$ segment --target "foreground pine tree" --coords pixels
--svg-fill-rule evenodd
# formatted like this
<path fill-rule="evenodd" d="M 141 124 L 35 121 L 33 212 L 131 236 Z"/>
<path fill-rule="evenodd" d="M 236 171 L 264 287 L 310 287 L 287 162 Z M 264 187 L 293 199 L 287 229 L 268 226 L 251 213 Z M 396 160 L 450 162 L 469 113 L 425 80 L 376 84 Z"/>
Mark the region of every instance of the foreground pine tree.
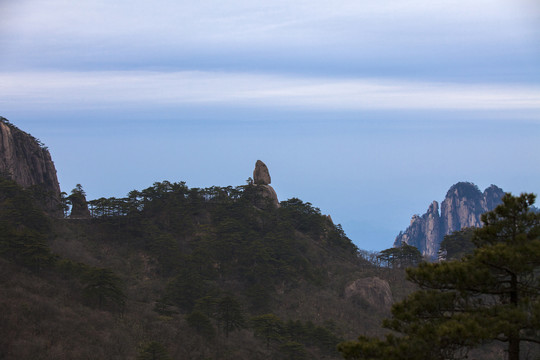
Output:
<path fill-rule="evenodd" d="M 424 263 L 415 268 L 408 269 L 409 280 L 418 285 L 420 290 L 412 294 L 405 300 L 392 306 L 392 318 L 384 322 L 385 327 L 403 335 L 388 334 L 384 340 L 360 336 L 359 341 L 340 343 L 339 350 L 346 359 L 465 359 L 469 350 L 483 344 L 497 341 L 505 343 L 509 360 L 520 360 L 520 346 L 524 343 L 540 344 L 540 214 L 531 209 L 536 197 L 532 194 L 523 194 L 517 198 L 507 193 L 503 198 L 503 203 L 493 211 L 482 215 L 484 227 L 476 230 L 473 237 L 474 253 L 459 260 L 437 263 Z"/>

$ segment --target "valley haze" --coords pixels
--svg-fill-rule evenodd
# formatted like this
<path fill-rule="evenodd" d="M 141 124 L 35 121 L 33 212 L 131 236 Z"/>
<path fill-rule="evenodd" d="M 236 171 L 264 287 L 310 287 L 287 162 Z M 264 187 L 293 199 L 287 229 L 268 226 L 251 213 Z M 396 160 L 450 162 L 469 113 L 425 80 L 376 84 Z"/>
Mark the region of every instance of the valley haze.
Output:
<path fill-rule="evenodd" d="M 423 1 L 277 1 L 256 3 L 243 1 L 193 3 L 182 1 L 98 1 L 75 3 L 63 0 L 0 2 L 0 49 L 0 114 L 50 147 L 62 190 L 67 192 L 81 182 L 89 198 L 125 196 L 130 190 L 146 188 L 156 181 L 185 181 L 189 187 L 244 185 L 258 158 L 268 165 L 279 201 L 297 197 L 314 205 L 342 226 L 349 237 L 362 249 L 382 250 L 391 246 L 397 234 L 409 225 L 412 214 L 423 214 L 433 200 L 440 201 L 450 186 L 460 181 L 469 181 L 484 189 L 494 184 L 514 194 L 540 191 L 540 6 L 534 1 Z"/>

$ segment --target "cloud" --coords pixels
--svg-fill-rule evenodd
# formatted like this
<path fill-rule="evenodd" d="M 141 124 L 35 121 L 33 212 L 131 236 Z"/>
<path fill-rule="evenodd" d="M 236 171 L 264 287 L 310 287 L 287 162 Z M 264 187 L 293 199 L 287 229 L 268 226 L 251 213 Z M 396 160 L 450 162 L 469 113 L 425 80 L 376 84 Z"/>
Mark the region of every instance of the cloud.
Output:
<path fill-rule="evenodd" d="M 170 106 L 182 107 L 187 105 L 267 108 L 278 107 L 306 110 L 397 110 L 401 109 L 430 110 L 540 110 L 540 86 L 530 85 L 487 84 L 425 82 L 369 78 L 351 78 L 309 77 L 263 74 L 257 73 L 185 71 L 174 72 L 104 71 L 98 72 L 36 72 L 0 73 L 0 105 L 5 109 L 48 109 L 61 107 L 71 109 L 120 108 L 126 106 L 133 108 L 146 108 Z"/>
<path fill-rule="evenodd" d="M 0 26 L 0 46 L 4 49 L 0 64 L 17 68 L 82 68 L 86 62 L 93 64 L 95 69 L 100 67 L 125 69 L 127 63 L 142 59 L 143 68 L 181 63 L 181 59 L 192 57 L 204 58 L 204 62 L 212 61 L 211 57 L 230 56 L 241 67 L 256 68 L 250 61 L 261 63 L 261 58 L 284 57 L 290 60 L 308 63 L 314 59 L 348 59 L 352 64 L 361 60 L 378 62 L 384 60 L 396 66 L 408 62 L 436 63 L 442 59 L 474 59 L 480 56 L 485 64 L 496 58 L 513 59 L 519 51 L 534 52 L 533 48 L 538 39 L 538 27 L 532 19 L 539 19 L 527 6 L 518 6 L 519 1 L 493 0 L 455 0 L 449 1 L 403 0 L 328 1 L 316 0 L 284 1 L 209 0 L 196 2 L 188 1 L 158 0 L 151 2 L 138 0 L 96 1 L 75 2 L 67 0 L 21 0 L 2 7 L 10 10 Z M 264 54 L 259 57 L 249 57 L 250 53 Z M 271 67 L 273 62 L 267 61 L 263 66 Z M 286 60 L 280 66 L 287 67 Z M 218 61 L 214 68 L 220 68 Z"/>

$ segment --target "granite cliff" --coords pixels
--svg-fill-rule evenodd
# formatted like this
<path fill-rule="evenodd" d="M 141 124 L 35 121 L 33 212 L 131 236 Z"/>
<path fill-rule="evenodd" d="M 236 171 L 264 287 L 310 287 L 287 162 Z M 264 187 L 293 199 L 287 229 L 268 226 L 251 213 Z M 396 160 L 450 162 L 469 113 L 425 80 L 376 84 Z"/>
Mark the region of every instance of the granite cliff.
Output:
<path fill-rule="evenodd" d="M 444 236 L 467 227 L 481 227 L 482 223 L 480 218 L 483 213 L 492 210 L 501 203 L 501 199 L 504 194 L 503 190 L 492 184 L 482 193 L 474 183 L 464 182 L 459 182 L 449 189 L 439 211 L 439 205 L 436 200 L 429 206 L 427 212 L 421 216 L 413 215 L 409 227 L 395 238 L 394 246 L 398 246 L 404 243 L 417 247 L 425 256 L 433 259 L 437 257 L 437 253 Z"/>
<path fill-rule="evenodd" d="M 39 195 L 41 203 L 48 212 L 60 215 L 63 214 L 59 207 L 60 201 L 60 190 L 55 167 L 50 154 L 46 147 L 38 140 L 31 135 L 19 129 L 4 118 L 0 116 L 0 175 L 16 182 L 25 188 L 31 188 Z"/>

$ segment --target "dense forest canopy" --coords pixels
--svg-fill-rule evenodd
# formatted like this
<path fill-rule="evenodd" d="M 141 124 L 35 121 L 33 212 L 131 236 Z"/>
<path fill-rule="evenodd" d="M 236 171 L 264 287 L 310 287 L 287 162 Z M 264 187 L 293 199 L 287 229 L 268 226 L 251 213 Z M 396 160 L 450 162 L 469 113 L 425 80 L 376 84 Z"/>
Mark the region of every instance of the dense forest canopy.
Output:
<path fill-rule="evenodd" d="M 2 306 L 13 311 L 3 315 L 4 325 L 0 338 L 0 356 L 7 358 L 33 358 L 39 353 L 50 359 L 64 356 L 78 358 L 94 352 L 110 358 L 160 358 L 319 359 L 344 357 L 351 359 L 459 359 L 473 352 L 479 358 L 492 358 L 502 347 L 485 345 L 492 341 L 507 343 L 511 359 L 516 360 L 525 351 L 536 355 L 538 338 L 538 268 L 539 214 L 532 206 L 534 195 L 505 196 L 503 205 L 483 216 L 484 229 L 466 229 L 444 237 L 438 263 L 425 263 L 417 248 L 407 244 L 377 252 L 359 250 L 340 227 L 310 203 L 293 197 L 276 205 L 252 182 L 235 187 L 188 188 L 185 183 L 157 182 L 147 189 L 131 191 L 125 198 L 103 198 L 87 201 L 83 186 L 77 185 L 69 195 L 63 194 L 64 219 L 49 215 L 40 207 L 41 195 L 33 189 L 24 189 L 9 179 L 0 178 L 0 274 L 6 279 Z M 383 326 L 403 335 L 390 334 L 384 338 L 365 336 L 354 342 L 342 342 L 356 333 L 383 335 L 377 324 L 389 312 L 376 301 L 380 295 L 398 299 Z M 356 279 L 375 279 L 361 283 L 382 288 L 353 290 Z M 93 331 L 106 325 L 116 344 Z M 33 346 L 23 345 L 38 331 L 40 340 Z M 84 339 L 69 328 L 86 326 Z M 66 324 L 65 313 L 76 311 L 75 319 Z M 99 351 L 90 344 L 98 338 L 102 346 Z M 22 282 L 26 300 L 19 302 Z M 39 344 L 56 343 L 54 351 Z M 70 347 L 62 338 L 80 346 Z M 411 284 L 404 283 L 406 270 Z M 22 323 L 28 331 L 20 335 Z M 49 291 L 36 290 L 46 285 Z M 48 306 L 46 313 L 38 309 Z M 58 321 L 62 327 L 52 327 Z M 175 340 L 180 335 L 184 343 Z"/>
<path fill-rule="evenodd" d="M 278 208 L 262 195 L 256 184 L 234 187 L 188 188 L 184 182 L 161 182 L 141 191 L 132 191 L 124 198 L 103 198 L 87 201 L 83 186 L 77 185 L 69 195 L 63 194 L 64 220 L 51 217 L 41 210 L 38 196 L 29 189 L 24 189 L 9 179 L 0 179 L 0 256 L 18 266 L 22 266 L 47 283 L 73 295 L 68 305 L 52 304 L 59 313 L 82 306 L 87 315 L 95 311 L 105 311 L 111 319 L 125 319 L 138 324 L 151 321 L 151 329 L 138 334 L 118 323 L 110 329 L 121 333 L 124 341 L 132 346 L 122 350 L 124 355 L 162 353 L 171 357 L 199 352 L 209 357 L 223 358 L 223 352 L 237 353 L 240 358 L 337 358 L 336 345 L 343 340 L 344 323 L 340 325 L 330 316 L 313 316 L 314 305 L 291 298 L 293 293 L 311 294 L 314 299 L 335 292 L 335 300 L 353 309 L 355 305 L 339 298 L 340 287 L 362 274 L 361 269 L 376 268 L 360 256 L 356 247 L 346 236 L 341 226 L 335 225 L 314 206 L 295 198 L 282 202 Z M 24 358 L 38 352 L 37 348 L 18 346 L 12 335 L 19 326 L 14 318 L 8 318 L 0 348 L 2 356 Z M 156 334 L 180 331 L 193 344 L 186 350 Z M 28 320 L 48 329 L 48 316 L 36 313 Z M 253 351 L 240 345 L 247 337 L 252 339 Z M 39 303 L 60 301 L 54 297 L 34 299 Z M 65 353 L 77 357 L 75 350 L 63 343 Z M 82 353 L 88 346 L 84 340 L 78 339 Z M 22 320 L 16 305 L 7 303 Z M 103 356 L 113 345 L 105 342 Z M 153 291 L 142 290 L 152 285 Z"/>

